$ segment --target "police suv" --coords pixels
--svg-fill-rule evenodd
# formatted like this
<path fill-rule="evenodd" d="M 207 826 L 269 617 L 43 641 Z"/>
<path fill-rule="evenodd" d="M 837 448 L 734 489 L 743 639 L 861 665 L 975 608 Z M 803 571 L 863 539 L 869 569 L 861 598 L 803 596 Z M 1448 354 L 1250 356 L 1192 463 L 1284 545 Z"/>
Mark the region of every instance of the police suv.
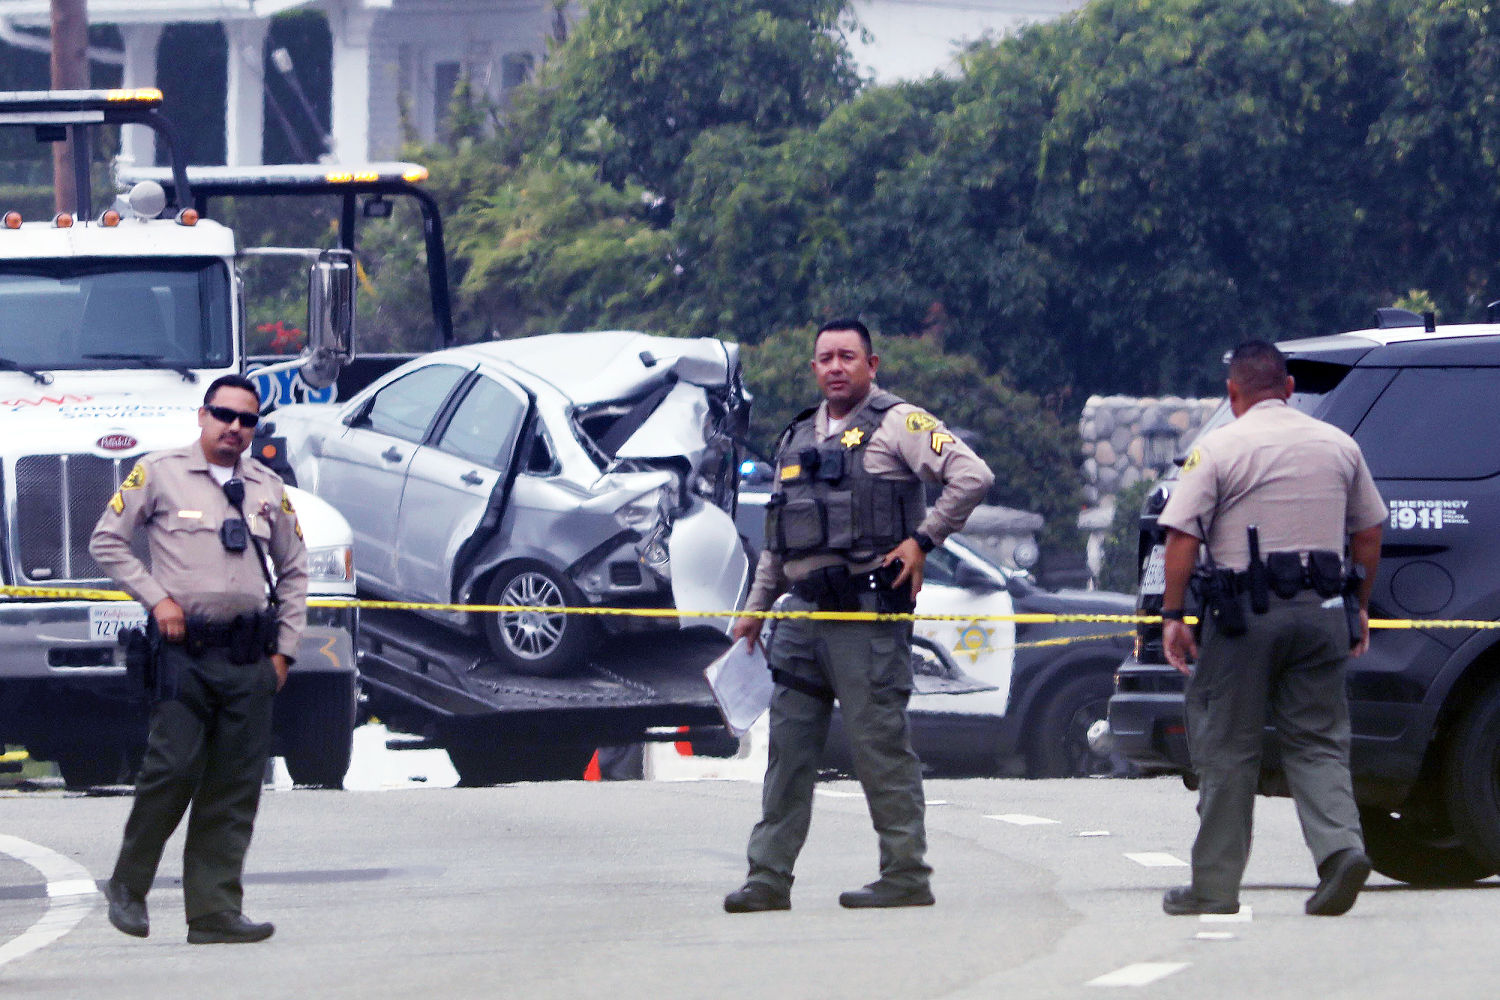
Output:
<path fill-rule="evenodd" d="M 1373 630 L 1369 653 L 1349 662 L 1347 681 L 1353 728 L 1352 767 L 1368 852 L 1378 872 L 1417 884 L 1458 884 L 1500 872 L 1500 629 L 1423 625 L 1441 620 L 1494 622 L 1500 615 L 1500 542 L 1493 528 L 1500 519 L 1500 437 L 1493 428 L 1500 403 L 1500 324 L 1493 304 L 1488 324 L 1437 327 L 1432 316 L 1380 309 L 1375 329 L 1281 343 L 1297 385 L 1290 405 L 1349 432 L 1359 443 L 1389 510 L 1370 618 L 1403 620 L 1403 627 Z M 1194 785 L 1183 722 L 1183 677 L 1164 661 L 1159 624 L 1139 627 L 1133 655 L 1119 666 L 1108 723 L 1114 746 L 1144 768 L 1179 771 Z M 1140 613 L 1155 614 L 1162 608 L 1164 532 L 1155 522 L 1177 479 L 1170 473 L 1146 499 L 1140 522 Z M 1268 739 L 1260 784 L 1263 794 L 1287 795 L 1273 741 Z M 1232 419 L 1226 403 L 1205 427 L 1205 432 Z"/>

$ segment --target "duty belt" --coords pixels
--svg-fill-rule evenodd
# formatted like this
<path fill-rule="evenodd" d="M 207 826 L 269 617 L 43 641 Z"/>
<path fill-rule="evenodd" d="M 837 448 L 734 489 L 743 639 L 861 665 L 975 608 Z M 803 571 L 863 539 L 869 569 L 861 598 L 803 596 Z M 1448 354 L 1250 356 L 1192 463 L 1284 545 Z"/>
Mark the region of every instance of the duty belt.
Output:
<path fill-rule="evenodd" d="M 793 595 L 817 606 L 820 611 L 862 611 L 861 597 L 872 594 L 877 598 L 877 611 L 884 613 L 909 613 L 915 607 L 906 588 L 898 591 L 892 589 L 892 581 L 899 572 L 899 566 L 881 567 L 869 572 L 858 574 L 850 573 L 845 565 L 836 565 L 811 571 L 806 577 L 791 584 L 788 591 Z"/>

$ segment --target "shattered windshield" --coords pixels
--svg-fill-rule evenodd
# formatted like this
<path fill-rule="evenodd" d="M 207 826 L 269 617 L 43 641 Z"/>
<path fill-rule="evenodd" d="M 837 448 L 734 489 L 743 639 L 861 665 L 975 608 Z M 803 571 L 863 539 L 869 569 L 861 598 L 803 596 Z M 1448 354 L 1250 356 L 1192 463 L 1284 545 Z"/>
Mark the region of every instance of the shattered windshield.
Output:
<path fill-rule="evenodd" d="M 128 262 L 92 259 L 0 261 L 0 356 L 35 369 L 114 369 L 131 363 L 223 367 L 232 362 L 231 298 L 228 274 L 224 262 L 210 258 Z"/>

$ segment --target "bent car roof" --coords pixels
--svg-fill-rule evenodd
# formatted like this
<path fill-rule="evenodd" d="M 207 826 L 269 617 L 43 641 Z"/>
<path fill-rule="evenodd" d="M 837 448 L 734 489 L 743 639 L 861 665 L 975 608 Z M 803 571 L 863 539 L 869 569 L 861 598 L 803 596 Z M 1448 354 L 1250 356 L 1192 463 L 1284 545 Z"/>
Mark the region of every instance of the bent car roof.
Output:
<path fill-rule="evenodd" d="M 1282 341 L 1276 345 L 1290 358 L 1304 358 L 1348 365 L 1471 364 L 1495 364 L 1500 355 L 1500 324 L 1445 324 L 1429 334 L 1421 326 L 1363 330 L 1324 336 Z"/>
<path fill-rule="evenodd" d="M 548 382 L 578 404 L 627 398 L 649 385 L 659 383 L 669 371 L 683 381 L 702 386 L 724 386 L 738 364 L 738 345 L 710 338 L 669 338 L 629 331 L 543 334 L 514 340 L 492 341 L 446 349 L 428 357 L 476 358 L 486 362 L 510 364 Z"/>

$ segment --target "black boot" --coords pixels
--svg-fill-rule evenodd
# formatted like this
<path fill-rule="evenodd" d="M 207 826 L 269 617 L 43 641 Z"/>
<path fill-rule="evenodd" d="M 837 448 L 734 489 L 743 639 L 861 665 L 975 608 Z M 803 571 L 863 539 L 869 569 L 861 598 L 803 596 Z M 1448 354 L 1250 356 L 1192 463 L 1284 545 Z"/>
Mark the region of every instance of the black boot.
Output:
<path fill-rule="evenodd" d="M 143 938 L 149 936 L 149 921 L 145 897 L 134 892 L 112 877 L 105 885 L 104 893 L 108 901 L 108 919 L 115 928 L 128 935 Z"/>
<path fill-rule="evenodd" d="M 189 920 L 187 942 L 195 944 L 220 943 L 246 943 L 262 941 L 272 936 L 275 927 L 271 922 L 258 923 L 250 921 L 240 913 L 232 911 L 222 911 Z"/>

